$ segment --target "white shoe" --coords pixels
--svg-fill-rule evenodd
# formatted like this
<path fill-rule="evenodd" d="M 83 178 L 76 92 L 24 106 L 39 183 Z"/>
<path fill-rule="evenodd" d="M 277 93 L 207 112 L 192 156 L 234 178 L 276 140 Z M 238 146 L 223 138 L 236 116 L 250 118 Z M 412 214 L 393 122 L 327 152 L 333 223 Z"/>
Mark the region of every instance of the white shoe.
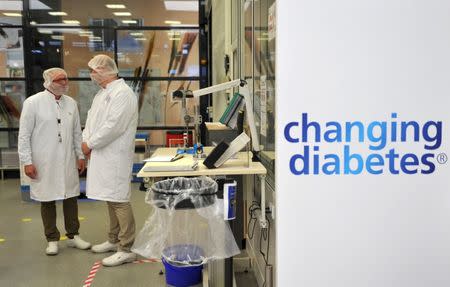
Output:
<path fill-rule="evenodd" d="M 46 254 L 49 255 L 57 255 L 58 253 L 58 242 L 56 241 L 52 241 L 48 242 L 48 245 L 46 249 Z"/>
<path fill-rule="evenodd" d="M 106 242 L 92 246 L 91 250 L 95 253 L 103 253 L 111 251 L 116 251 L 117 249 L 117 245 L 109 242 L 110 241 L 106 241 Z"/>
<path fill-rule="evenodd" d="M 124 263 L 129 263 L 135 261 L 137 257 L 135 253 L 119 251 L 114 254 L 110 256 L 103 259 L 102 262 L 103 266 L 111 266 L 109 267 L 120 265 Z"/>
<path fill-rule="evenodd" d="M 71 247 L 77 248 L 83 250 L 87 249 L 91 247 L 91 243 L 84 241 L 82 238 L 77 235 L 75 235 L 73 239 L 69 239 L 66 246 Z"/>

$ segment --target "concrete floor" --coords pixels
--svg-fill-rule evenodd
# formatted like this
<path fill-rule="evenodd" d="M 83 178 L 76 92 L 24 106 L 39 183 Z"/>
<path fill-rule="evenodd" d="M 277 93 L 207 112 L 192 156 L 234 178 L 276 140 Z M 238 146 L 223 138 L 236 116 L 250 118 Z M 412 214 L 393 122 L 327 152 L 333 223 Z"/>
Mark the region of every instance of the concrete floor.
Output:
<path fill-rule="evenodd" d="M 104 258 L 106 254 L 95 254 L 90 251 L 85 251 L 66 247 L 66 243 L 63 239 L 59 244 L 60 250 L 58 256 L 45 256 L 46 243 L 40 213 L 40 203 L 22 202 L 19 190 L 19 179 L 8 179 L 0 182 L 0 211 L 1 215 L 0 228 L 0 238 L 4 239 L 0 244 L 0 286 L 83 286 L 94 263 Z M 100 267 L 93 281 L 91 286 L 165 286 L 164 275 L 159 275 L 159 271 L 164 268 L 161 263 L 142 263 L 138 264 L 127 264 L 116 267 Z M 108 228 L 108 219 L 106 206 L 105 202 L 79 200 L 80 236 L 86 240 L 94 244 L 105 241 Z M 151 211 L 151 207 L 144 202 L 145 193 L 138 190 L 138 185 L 133 183 L 132 202 L 138 231 Z M 57 225 L 62 236 L 65 234 L 62 212 L 62 203 L 57 203 Z"/>
<path fill-rule="evenodd" d="M 109 255 L 101 254 L 95 254 L 88 250 L 84 251 L 66 247 L 66 243 L 63 239 L 59 244 L 59 254 L 55 256 L 45 256 L 46 243 L 40 213 L 40 203 L 23 202 L 19 190 L 20 183 L 18 179 L 7 179 L 0 182 L 0 286 L 32 286 L 36 287 L 45 286 L 61 286 L 68 287 L 75 286 L 79 287 L 83 286 L 94 264 Z M 160 262 L 154 263 L 135 263 L 114 267 L 100 267 L 97 272 L 91 285 L 97 287 L 104 286 L 112 287 L 133 286 L 165 286 L 164 275 L 158 275 L 163 266 Z M 106 206 L 105 202 L 95 201 L 79 200 L 80 235 L 84 239 L 94 244 L 101 243 L 107 239 L 108 219 Z M 133 182 L 132 203 L 138 233 L 151 211 L 151 207 L 144 202 L 145 192 L 139 191 L 139 185 Z M 253 274 L 247 273 L 238 277 L 242 283 L 237 282 L 237 286 L 256 286 Z M 58 202 L 57 207 L 58 218 L 56 222 L 62 236 L 65 234 L 62 212 L 62 205 Z"/>

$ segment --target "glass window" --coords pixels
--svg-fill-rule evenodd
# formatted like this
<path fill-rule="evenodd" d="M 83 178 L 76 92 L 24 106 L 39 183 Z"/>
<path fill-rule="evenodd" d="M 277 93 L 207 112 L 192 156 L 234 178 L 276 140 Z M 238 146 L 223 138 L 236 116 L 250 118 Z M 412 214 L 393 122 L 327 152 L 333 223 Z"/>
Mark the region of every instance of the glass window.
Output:
<path fill-rule="evenodd" d="M 6 131 L 0 131 L 0 149 L 3 148 L 9 148 L 10 146 L 9 140 L 9 136 L 10 132 Z"/>
<path fill-rule="evenodd" d="M 199 81 L 155 81 L 127 80 L 127 84 L 132 88 L 139 100 L 139 126 L 184 126 L 184 122 L 182 116 L 182 109 L 181 100 L 172 98 L 172 91 L 179 89 L 186 89 L 195 90 L 199 89 Z M 100 88 L 94 83 L 89 80 L 69 80 L 69 90 L 68 95 L 74 98 L 78 103 L 80 114 L 81 124 L 84 125 L 86 121 L 87 113 L 90 108 L 94 97 Z M 195 106 L 198 105 L 198 99 L 189 98 L 187 101 L 187 113 L 193 116 Z M 36 86 L 40 85 L 39 92 L 44 89 L 41 81 L 36 81 Z M 88 73 L 88 69 L 84 72 Z"/>
<path fill-rule="evenodd" d="M 121 76 L 128 77 L 132 76 L 165 77 L 169 76 L 178 77 L 199 77 L 199 70 L 197 30 L 140 31 L 132 30 L 117 30 L 118 48 L 118 64 Z M 32 54 L 33 78 L 41 78 L 43 70 L 52 67 L 65 67 L 69 77 L 90 77 L 85 72 L 89 60 L 97 54 L 102 53 L 114 58 L 114 44 L 116 31 L 111 29 L 49 28 L 42 27 L 33 29 Z M 148 58 L 147 71 L 143 71 Z"/>
<path fill-rule="evenodd" d="M 90 59 L 97 54 L 105 54 L 114 58 L 114 29 L 103 29 L 59 28 L 36 27 L 32 29 L 31 67 L 33 79 L 37 79 L 42 78 L 42 72 L 46 69 L 53 67 L 63 67 L 67 72 L 69 77 L 85 77 L 90 78 L 87 72 L 87 64 Z"/>
<path fill-rule="evenodd" d="M 22 104 L 26 97 L 25 88 L 25 81 L 0 81 L 0 128 L 6 128 L 19 127 L 20 114 L 22 109 Z"/>
<path fill-rule="evenodd" d="M 182 117 L 182 104 L 181 100 L 172 98 L 172 92 L 179 89 L 195 90 L 199 89 L 199 81 L 147 81 L 144 89 L 135 89 L 135 90 L 139 96 L 140 117 L 139 124 L 141 126 L 151 126 L 155 125 L 164 126 L 184 126 L 184 121 Z M 192 116 L 194 115 L 194 107 L 199 104 L 198 99 L 188 98 L 187 101 L 187 113 Z"/>
<path fill-rule="evenodd" d="M 81 124 L 84 126 L 86 122 L 87 114 L 91 106 L 94 97 L 100 89 L 98 85 L 93 82 L 89 80 L 82 81 L 78 81 L 70 80 L 69 83 L 69 90 L 68 95 L 75 99 L 78 103 Z M 85 73 L 87 74 L 89 73 L 86 68 Z"/>
<path fill-rule="evenodd" d="M 274 150 L 275 135 L 274 132 L 275 92 L 275 39 L 270 37 L 269 38 L 268 23 L 270 14 L 269 10 L 275 7 L 271 7 L 275 0 L 262 0 L 255 4 L 255 32 L 254 54 L 255 52 L 254 63 L 255 67 L 254 71 L 255 80 L 254 84 L 255 92 L 256 114 L 255 117 L 258 121 L 261 132 L 261 144 L 265 145 L 265 150 Z"/>
<path fill-rule="evenodd" d="M 194 90 L 199 89 L 199 85 L 198 81 L 129 81 L 128 84 L 133 88 L 139 99 L 139 126 L 184 126 L 184 121 L 182 117 L 182 104 L 181 100 L 172 98 L 172 92 L 178 89 L 187 89 Z M 189 115 L 193 115 L 195 105 L 198 105 L 198 99 L 189 98 L 191 99 L 187 99 L 187 112 Z"/>
<path fill-rule="evenodd" d="M 40 24 L 60 23 L 62 24 L 87 26 L 91 25 L 112 26 L 159 26 L 182 25 L 198 25 L 198 1 L 150 1 L 134 0 L 122 1 L 88 0 L 63 0 L 59 1 L 53 0 L 44 2 L 46 7 L 34 7 L 31 5 L 31 19 L 33 23 Z"/>
<path fill-rule="evenodd" d="M 22 25 L 22 14 L 23 4 L 21 0 L 13 1 L 4 0 L 0 2 L 0 26 L 7 25 Z M 1 27 L 0 30 L 1 32 Z"/>
<path fill-rule="evenodd" d="M 199 62 L 198 57 L 199 53 L 198 46 L 198 30 L 172 30 L 162 31 L 140 30 L 118 30 L 118 65 L 121 73 L 135 75 L 156 77 L 161 76 L 165 77 L 170 76 L 178 77 L 182 76 L 195 77 L 199 77 Z M 148 62 L 149 71 L 144 71 L 145 65 Z"/>
<path fill-rule="evenodd" d="M 275 135 L 274 121 L 275 113 L 275 38 L 269 35 L 269 19 L 274 11 L 274 0 L 262 0 L 260 1 L 244 1 L 244 35 L 243 39 L 244 71 L 245 78 L 251 82 L 250 86 L 254 101 L 254 111 L 257 128 L 260 133 L 260 142 L 266 151 L 274 151 Z"/>
<path fill-rule="evenodd" d="M 24 68 L 23 45 L 23 38 L 22 29 L 16 28 L 4 28 L 0 27 L 0 77 L 9 77 L 20 78 L 24 77 Z"/>

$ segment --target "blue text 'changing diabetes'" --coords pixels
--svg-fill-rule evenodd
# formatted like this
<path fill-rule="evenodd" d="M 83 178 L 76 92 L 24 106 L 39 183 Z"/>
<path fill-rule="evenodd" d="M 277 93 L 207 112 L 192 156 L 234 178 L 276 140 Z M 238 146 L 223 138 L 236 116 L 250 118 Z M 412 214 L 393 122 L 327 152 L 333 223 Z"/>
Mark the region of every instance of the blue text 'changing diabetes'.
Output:
<path fill-rule="evenodd" d="M 297 153 L 291 156 L 289 163 L 290 171 L 295 175 L 356 175 L 366 173 L 377 175 L 387 173 L 396 175 L 401 174 L 432 174 L 436 169 L 436 151 L 442 145 L 442 121 L 427 121 L 421 123 L 413 120 L 403 121 L 398 119 L 397 113 L 391 113 L 389 120 L 367 122 L 357 121 L 345 122 L 331 121 L 322 123 L 308 119 L 308 113 L 302 113 L 300 121 L 289 122 L 284 128 L 284 138 L 288 143 L 298 145 L 299 149 Z M 320 148 L 330 144 L 339 145 L 339 153 L 323 153 Z M 420 144 L 421 153 L 413 152 L 402 152 L 401 149 L 407 149 L 410 143 Z M 357 144 L 359 152 L 351 151 Z M 367 152 L 361 153 L 361 144 Z"/>

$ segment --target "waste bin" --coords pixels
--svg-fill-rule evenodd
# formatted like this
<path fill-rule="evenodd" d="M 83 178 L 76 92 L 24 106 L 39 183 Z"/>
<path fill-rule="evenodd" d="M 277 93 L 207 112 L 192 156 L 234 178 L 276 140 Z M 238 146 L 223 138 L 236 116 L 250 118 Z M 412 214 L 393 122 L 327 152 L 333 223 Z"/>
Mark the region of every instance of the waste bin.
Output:
<path fill-rule="evenodd" d="M 210 178 L 206 177 L 187 178 L 180 177 L 157 182 L 153 184 L 146 196 L 146 202 L 155 207 L 153 212 L 149 217 L 136 238 L 132 251 L 148 258 L 162 258 L 166 269 L 166 283 L 173 286 L 189 286 L 197 284 L 196 280 L 201 280 L 201 266 L 211 260 L 227 258 L 239 254 L 240 252 L 230 228 L 223 215 L 223 201 L 217 198 L 217 183 Z"/>
<path fill-rule="evenodd" d="M 195 245 L 187 244 L 183 245 L 177 245 L 168 247 L 163 250 L 162 261 L 165 268 L 165 273 L 166 283 L 171 286 L 192 286 L 202 282 L 202 274 L 204 253 L 202 249 Z"/>

